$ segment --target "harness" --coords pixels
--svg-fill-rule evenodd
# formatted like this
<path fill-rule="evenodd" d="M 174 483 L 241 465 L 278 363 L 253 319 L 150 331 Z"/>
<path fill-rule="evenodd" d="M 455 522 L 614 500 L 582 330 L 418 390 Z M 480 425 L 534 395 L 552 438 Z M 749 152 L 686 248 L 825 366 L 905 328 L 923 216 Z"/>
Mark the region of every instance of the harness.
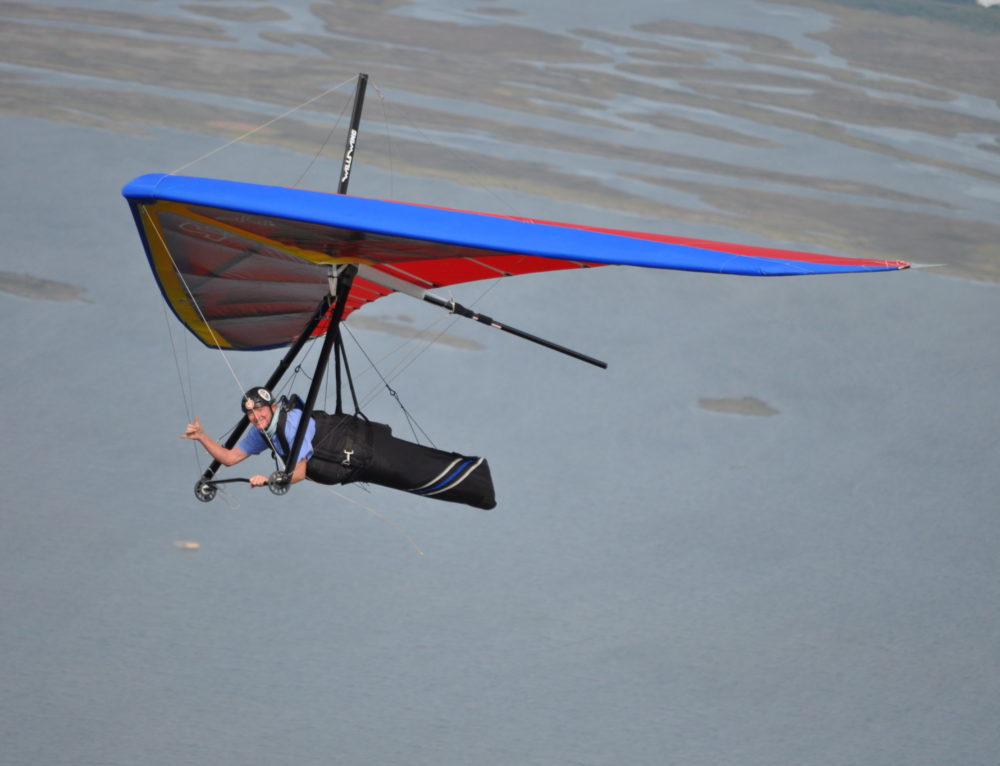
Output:
<path fill-rule="evenodd" d="M 359 418 L 368 424 L 368 418 L 360 413 L 354 417 L 340 414 L 332 416 L 322 411 L 314 411 L 312 417 L 316 424 L 316 431 L 313 440 L 314 456 L 324 452 L 323 459 L 330 460 L 331 443 L 336 436 L 337 459 L 343 456 L 338 463 L 349 470 L 358 466 L 351 460 L 360 447 L 360 455 L 366 455 L 370 450 L 366 449 L 369 439 L 365 438 L 366 434 L 359 433 L 357 428 L 345 427 L 346 423 Z M 289 455 L 290 446 L 285 435 L 285 428 L 288 412 L 297 409 L 302 411 L 305 405 L 296 393 L 287 398 L 283 396 L 279 402 L 275 439 L 283 455 Z M 272 455 L 280 467 L 285 461 L 272 446 Z M 286 471 L 291 469 L 285 464 Z"/>
<path fill-rule="evenodd" d="M 279 407 L 277 421 L 277 427 L 275 433 L 275 439 L 280 447 L 283 455 L 287 456 L 291 450 L 285 435 L 285 427 L 288 411 L 295 409 L 303 410 L 303 403 L 299 396 L 293 393 L 289 398 L 282 396 L 279 402 Z M 271 451 L 272 455 L 279 466 L 284 464 L 284 459 L 278 455 L 272 442 L 272 447 Z M 286 464 L 285 469 L 289 470 Z"/>

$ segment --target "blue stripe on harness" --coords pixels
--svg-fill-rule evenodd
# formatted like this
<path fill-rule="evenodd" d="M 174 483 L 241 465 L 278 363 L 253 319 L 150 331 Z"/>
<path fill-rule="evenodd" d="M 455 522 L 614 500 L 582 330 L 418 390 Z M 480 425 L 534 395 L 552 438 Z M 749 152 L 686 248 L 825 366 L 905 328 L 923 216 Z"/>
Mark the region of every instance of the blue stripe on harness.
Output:
<path fill-rule="evenodd" d="M 470 459 L 466 459 L 457 466 L 450 474 L 440 481 L 432 486 L 420 488 L 411 491 L 417 494 L 427 494 L 447 489 L 449 484 L 459 478 L 463 473 L 474 461 Z"/>

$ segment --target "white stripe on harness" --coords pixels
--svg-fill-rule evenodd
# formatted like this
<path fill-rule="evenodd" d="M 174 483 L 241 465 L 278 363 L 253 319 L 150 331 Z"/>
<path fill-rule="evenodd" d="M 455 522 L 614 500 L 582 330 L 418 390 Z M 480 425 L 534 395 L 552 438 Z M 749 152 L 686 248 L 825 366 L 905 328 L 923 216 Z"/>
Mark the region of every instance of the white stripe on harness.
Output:
<path fill-rule="evenodd" d="M 458 477 L 443 488 L 427 493 L 423 496 L 430 497 L 452 489 L 458 486 L 473 472 L 482 464 L 484 458 L 480 458 L 471 465 Z"/>

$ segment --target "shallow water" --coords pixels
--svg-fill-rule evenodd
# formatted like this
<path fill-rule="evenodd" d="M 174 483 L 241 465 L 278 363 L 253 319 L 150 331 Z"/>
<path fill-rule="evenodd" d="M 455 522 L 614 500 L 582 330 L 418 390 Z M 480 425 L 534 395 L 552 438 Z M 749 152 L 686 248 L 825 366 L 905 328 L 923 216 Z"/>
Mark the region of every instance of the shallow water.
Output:
<path fill-rule="evenodd" d="M 489 514 L 378 489 L 297 487 L 284 498 L 236 487 L 206 506 L 191 491 L 204 462 L 178 435 L 194 413 L 216 434 L 231 426 L 237 383 L 218 354 L 188 341 L 163 308 L 119 188 L 135 175 L 174 168 L 220 145 L 219 137 L 162 126 L 138 136 L 7 113 L 0 121 L 0 141 L 5 146 L 0 269 L 79 286 L 93 303 L 46 301 L 0 292 L 9 403 L 27 432 L 2 448 L 7 486 L 0 523 L 0 656 L 0 764 L 271 763 L 552 764 L 992 763 L 998 750 L 997 567 L 996 460 L 1000 419 L 994 400 L 1000 353 L 990 331 L 998 319 L 997 287 L 922 271 L 809 279 L 761 280 L 621 268 L 531 277 L 456 288 L 456 297 L 489 314 L 611 362 L 600 372 L 471 323 L 443 323 L 435 310 L 396 295 L 364 309 L 361 315 L 467 337 L 481 351 L 434 344 L 392 384 L 439 446 L 487 455 L 501 505 Z M 594 221 L 598 206 L 387 171 L 362 163 L 355 193 L 379 194 L 394 183 L 448 205 L 526 206 L 541 218 Z M 310 156 L 248 144 L 205 160 L 212 174 L 293 182 Z M 375 360 L 391 354 L 401 339 L 360 324 L 353 332 Z M 243 384 L 266 375 L 275 354 L 241 354 L 229 359 Z M 708 410 L 700 402 L 748 399 L 777 412 L 767 418 Z M 584 18 L 581 23 L 615 29 L 650 18 L 651 5 L 627 6 L 619 18 Z M 874 155 L 866 175 L 855 175 L 845 154 L 824 171 L 893 186 Z M 383 390 L 368 412 L 407 433 L 397 406 Z M 653 229 L 659 222 L 609 208 L 600 223 Z M 717 237 L 719 224 L 691 220 L 671 231 Z M 679 20 L 706 22 L 691 3 L 665 5 Z M 897 178 L 950 175 L 897 163 Z M 987 201 L 995 186 L 973 180 L 967 191 Z M 615 168 L 589 156 L 585 172 L 616 174 Z M 789 40 L 815 18 L 789 16 Z M 780 25 L 782 7 L 760 5 L 761 17 Z M 143 10 L 182 13 L 179 3 L 156 2 Z M 362 391 L 381 390 L 359 362 Z M 747 242 L 762 240 L 760 232 L 726 230 Z M 563 21 L 530 17 L 561 33 Z M 467 6 L 435 4 L 439 16 Z"/>

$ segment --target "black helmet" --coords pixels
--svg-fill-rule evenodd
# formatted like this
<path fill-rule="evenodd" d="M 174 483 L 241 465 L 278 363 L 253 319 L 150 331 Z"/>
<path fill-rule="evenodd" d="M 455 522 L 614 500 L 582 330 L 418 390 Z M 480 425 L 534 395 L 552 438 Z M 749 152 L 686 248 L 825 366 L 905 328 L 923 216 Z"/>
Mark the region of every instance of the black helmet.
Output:
<path fill-rule="evenodd" d="M 272 404 L 273 402 L 273 397 L 271 393 L 268 389 L 261 387 L 253 387 L 244 394 L 241 403 L 241 411 L 244 415 L 248 410 L 259 407 Z"/>

